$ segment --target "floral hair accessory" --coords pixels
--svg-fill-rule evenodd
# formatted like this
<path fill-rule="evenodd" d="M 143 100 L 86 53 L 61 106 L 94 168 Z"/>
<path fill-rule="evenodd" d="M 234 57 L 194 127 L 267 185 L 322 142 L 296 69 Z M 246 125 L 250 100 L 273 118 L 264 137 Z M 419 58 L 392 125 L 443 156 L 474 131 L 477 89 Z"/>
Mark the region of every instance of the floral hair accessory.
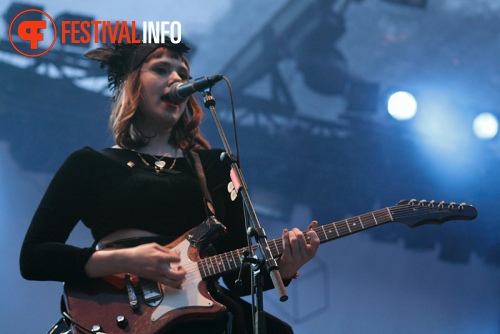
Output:
<path fill-rule="evenodd" d="M 137 44 L 127 43 L 115 44 L 111 46 L 102 47 L 88 51 L 84 56 L 90 59 L 100 61 L 100 68 L 107 68 L 109 86 L 114 95 L 117 89 L 124 81 L 128 74 L 137 68 L 143 63 L 147 56 L 160 47 L 164 47 L 172 51 L 182 54 L 187 52 L 191 49 L 183 43 L 173 44 L 167 37 L 164 43 L 159 44 L 145 43 Z"/>

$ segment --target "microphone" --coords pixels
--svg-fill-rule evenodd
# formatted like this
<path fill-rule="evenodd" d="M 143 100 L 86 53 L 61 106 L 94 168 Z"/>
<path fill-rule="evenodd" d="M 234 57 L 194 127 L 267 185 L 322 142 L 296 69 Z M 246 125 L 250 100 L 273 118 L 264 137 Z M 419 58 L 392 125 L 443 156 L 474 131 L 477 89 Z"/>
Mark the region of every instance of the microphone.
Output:
<path fill-rule="evenodd" d="M 213 86 L 214 84 L 223 79 L 223 74 L 218 74 L 208 77 L 201 77 L 187 83 L 181 83 L 177 82 L 173 84 L 170 88 L 169 93 L 169 98 L 175 103 L 180 103 L 184 101 L 190 95 L 196 92 L 204 90 Z"/>

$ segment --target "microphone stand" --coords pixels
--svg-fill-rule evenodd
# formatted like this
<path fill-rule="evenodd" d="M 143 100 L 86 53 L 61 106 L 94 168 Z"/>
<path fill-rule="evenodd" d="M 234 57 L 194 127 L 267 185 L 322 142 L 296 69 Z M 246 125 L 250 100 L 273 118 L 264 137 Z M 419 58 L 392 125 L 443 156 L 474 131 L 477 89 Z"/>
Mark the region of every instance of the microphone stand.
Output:
<path fill-rule="evenodd" d="M 282 302 L 287 300 L 288 296 L 279 271 L 276 260 L 273 257 L 267 242 L 267 237 L 264 230 L 261 226 L 249 195 L 248 189 L 237 160 L 232 153 L 231 149 L 215 109 L 216 102 L 210 90 L 202 92 L 204 99 L 204 104 L 211 112 L 224 146 L 228 159 L 224 159 L 230 163 L 232 169 L 231 178 L 236 191 L 242 194 L 243 202 L 253 225 L 247 232 L 249 236 L 253 236 L 258 244 L 259 265 L 253 266 L 256 285 L 257 307 L 254 328 L 258 334 L 266 333 L 265 322 L 265 318 L 263 308 L 263 284 L 264 280 L 259 270 L 264 262 L 280 300 Z"/>

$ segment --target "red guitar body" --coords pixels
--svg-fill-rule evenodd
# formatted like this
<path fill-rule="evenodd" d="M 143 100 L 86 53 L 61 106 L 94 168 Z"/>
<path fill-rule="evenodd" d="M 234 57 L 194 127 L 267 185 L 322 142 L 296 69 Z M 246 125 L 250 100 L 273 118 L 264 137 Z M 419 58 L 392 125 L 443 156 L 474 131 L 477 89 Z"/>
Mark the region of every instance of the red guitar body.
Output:
<path fill-rule="evenodd" d="M 173 289 L 163 286 L 159 287 L 163 290 L 163 299 L 158 306 L 150 306 L 144 301 L 137 277 L 131 277 L 138 302 L 135 309 L 130 304 L 129 294 L 125 282 L 125 275 L 117 275 L 93 280 L 84 285 L 74 286 L 65 283 L 64 300 L 67 312 L 77 325 L 73 324 L 71 326 L 73 333 L 87 333 L 79 328 L 79 326 L 89 329 L 99 326 L 100 332 L 108 334 L 121 333 L 167 333 L 176 326 L 195 320 L 224 321 L 228 316 L 226 307 L 214 300 L 208 291 L 206 282 L 202 279 L 196 261 L 200 259 L 197 252 L 183 236 L 167 246 L 178 250 L 181 254 L 181 265 L 189 272 L 181 289 Z"/>

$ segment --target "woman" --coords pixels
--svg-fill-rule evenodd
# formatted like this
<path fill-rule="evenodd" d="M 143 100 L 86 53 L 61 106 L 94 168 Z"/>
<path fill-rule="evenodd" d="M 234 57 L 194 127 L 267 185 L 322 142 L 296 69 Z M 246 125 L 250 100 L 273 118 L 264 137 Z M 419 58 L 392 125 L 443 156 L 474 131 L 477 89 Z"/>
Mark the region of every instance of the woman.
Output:
<path fill-rule="evenodd" d="M 110 85 L 114 94 L 111 124 L 116 142 L 116 146 L 99 151 L 86 147 L 70 155 L 53 178 L 34 216 L 22 246 L 20 264 L 23 277 L 32 280 L 49 280 L 62 281 L 74 286 L 83 286 L 93 279 L 124 273 L 158 282 L 169 288 L 182 290 L 186 281 L 186 268 L 179 266 L 180 254 L 166 245 L 207 219 L 212 202 L 216 218 L 226 226 L 226 234 L 212 241 L 205 249 L 219 253 L 228 252 L 246 246 L 246 238 L 241 198 L 232 202 L 226 189 L 229 181 L 229 166 L 218 159 L 222 150 L 213 150 L 199 132 L 202 110 L 193 96 L 178 104 L 169 100 L 169 88 L 175 83 L 188 81 L 190 77 L 189 63 L 184 55 L 189 49 L 183 44 L 124 44 L 89 51 L 86 56 L 101 62 L 101 66 L 107 68 Z M 299 268 L 314 256 L 320 242 L 314 231 L 306 232 L 311 241 L 306 243 L 306 236 L 295 228 L 282 234 L 283 252 L 278 261 L 279 270 L 286 285 L 295 276 Z M 223 279 L 230 291 L 225 292 L 212 280 L 209 289 L 216 300 L 223 301 L 235 317 L 231 325 L 236 334 L 251 330 L 252 326 L 247 307 L 238 300 L 232 305 L 233 296 L 249 294 L 249 275 L 242 275 L 245 285 L 235 286 L 237 271 L 224 275 Z M 89 228 L 95 241 L 94 247 L 78 248 L 65 243 L 79 220 Z M 221 332 L 227 324 L 219 325 L 204 319 L 180 324 L 176 328 L 181 330 L 203 328 L 203 332 Z M 196 152 L 203 168 L 209 194 L 204 196 L 202 183 L 198 180 L 192 152 Z M 268 327 L 276 332 L 289 330 L 286 325 L 269 316 Z M 134 329 L 142 334 L 148 329 Z M 242 314 L 238 305 L 244 305 Z"/>

